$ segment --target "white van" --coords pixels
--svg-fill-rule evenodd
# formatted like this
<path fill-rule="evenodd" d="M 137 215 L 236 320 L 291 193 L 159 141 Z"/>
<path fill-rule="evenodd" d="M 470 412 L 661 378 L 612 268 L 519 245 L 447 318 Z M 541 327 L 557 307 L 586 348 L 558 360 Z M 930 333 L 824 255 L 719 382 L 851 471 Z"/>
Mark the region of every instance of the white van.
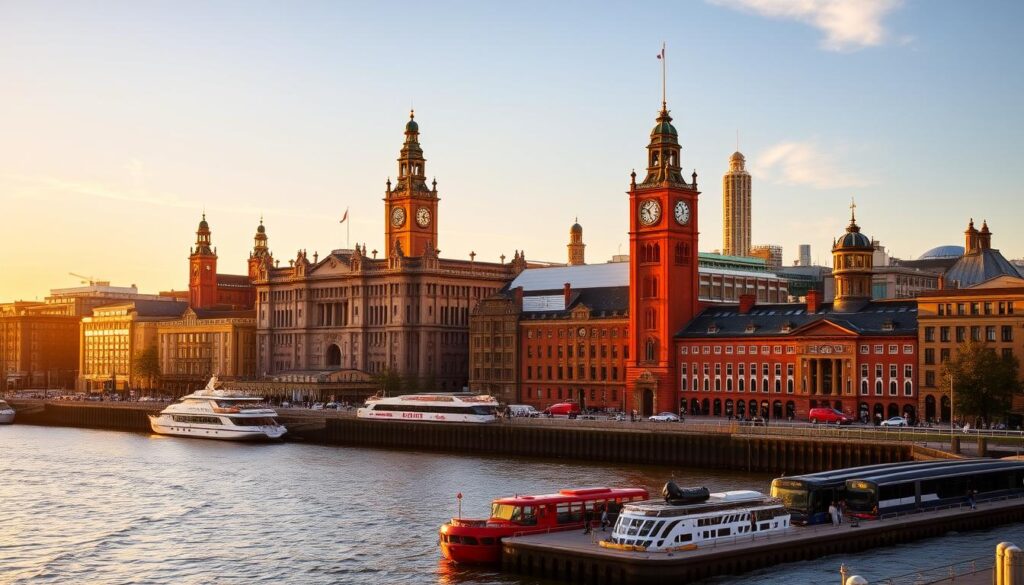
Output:
<path fill-rule="evenodd" d="M 535 409 L 532 405 L 509 405 L 508 410 L 511 417 L 536 417 L 540 416 L 540 412 Z"/>

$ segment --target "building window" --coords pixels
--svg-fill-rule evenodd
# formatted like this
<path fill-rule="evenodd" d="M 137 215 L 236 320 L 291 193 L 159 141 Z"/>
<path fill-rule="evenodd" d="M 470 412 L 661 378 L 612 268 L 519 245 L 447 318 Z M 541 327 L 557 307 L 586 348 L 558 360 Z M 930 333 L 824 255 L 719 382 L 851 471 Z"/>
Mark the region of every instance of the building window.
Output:
<path fill-rule="evenodd" d="M 874 352 L 876 355 L 880 355 L 884 353 L 884 346 L 880 344 L 878 344 L 874 346 Z"/>
<path fill-rule="evenodd" d="M 972 341 L 981 341 L 981 326 L 971 326 L 971 337 Z"/>
<path fill-rule="evenodd" d="M 935 372 L 931 370 L 925 371 L 925 383 L 926 387 L 935 387 Z"/>
<path fill-rule="evenodd" d="M 924 365 L 935 365 L 935 352 L 934 348 L 925 348 L 924 353 Z"/>
<path fill-rule="evenodd" d="M 938 316 L 944 316 L 945 314 L 944 306 L 941 302 L 938 305 Z"/>
<path fill-rule="evenodd" d="M 950 327 L 946 326 L 942 326 L 944 327 L 940 327 L 940 342 L 950 342 Z"/>
<path fill-rule="evenodd" d="M 904 396 L 908 397 L 913 396 L 913 392 L 912 383 L 910 380 L 905 380 L 904 385 Z"/>
<path fill-rule="evenodd" d="M 860 389 L 860 394 L 863 395 L 868 395 L 868 382 L 865 378 L 861 380 Z"/>
<path fill-rule="evenodd" d="M 963 343 L 966 339 L 966 327 L 962 326 L 956 326 L 956 343 Z"/>
<path fill-rule="evenodd" d="M 985 330 L 986 337 L 986 341 L 992 342 L 996 342 L 996 326 L 986 326 L 986 332 Z"/>
<path fill-rule="evenodd" d="M 1004 342 L 1013 342 L 1013 337 L 1012 326 L 1003 325 L 1005 326 L 1001 326 L 1001 340 Z"/>
<path fill-rule="evenodd" d="M 891 354 L 897 354 L 898 352 L 898 345 L 894 344 L 890 344 L 888 348 L 888 353 Z"/>
<path fill-rule="evenodd" d="M 896 378 L 897 376 L 897 365 L 895 364 L 890 364 L 889 367 L 889 378 Z"/>
<path fill-rule="evenodd" d="M 875 383 L 875 395 L 878 396 L 882 396 L 883 394 L 883 385 L 881 380 L 877 379 Z"/>
<path fill-rule="evenodd" d="M 912 378 L 912 376 L 913 366 L 909 364 L 905 364 L 904 367 L 904 378 L 908 379 Z"/>
<path fill-rule="evenodd" d="M 947 362 L 950 358 L 950 349 L 946 348 L 942 348 L 944 349 L 940 349 L 940 358 L 939 363 L 942 364 Z"/>
<path fill-rule="evenodd" d="M 898 385 L 896 381 L 895 380 L 891 380 L 889 386 L 889 395 L 892 396 L 897 396 L 898 392 Z"/>
<path fill-rule="evenodd" d="M 904 344 L 903 347 L 903 354 L 908 355 L 912 355 L 913 353 L 913 345 L 911 344 Z"/>
<path fill-rule="evenodd" d="M 928 326 L 924 328 L 924 342 L 933 342 L 934 338 L 935 328 L 932 326 Z"/>
<path fill-rule="evenodd" d="M 866 355 L 869 354 L 869 346 L 865 344 L 861 344 L 863 345 L 860 345 L 860 354 Z"/>

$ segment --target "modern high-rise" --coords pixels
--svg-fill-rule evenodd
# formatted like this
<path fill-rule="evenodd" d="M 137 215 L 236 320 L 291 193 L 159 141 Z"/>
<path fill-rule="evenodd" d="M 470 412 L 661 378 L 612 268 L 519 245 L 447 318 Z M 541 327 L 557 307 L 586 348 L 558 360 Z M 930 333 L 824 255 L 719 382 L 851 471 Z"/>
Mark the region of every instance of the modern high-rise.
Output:
<path fill-rule="evenodd" d="M 723 177 L 723 254 L 733 256 L 749 256 L 751 249 L 751 176 L 745 169 L 745 157 L 738 151 L 732 154 L 730 158 L 730 169 Z"/>

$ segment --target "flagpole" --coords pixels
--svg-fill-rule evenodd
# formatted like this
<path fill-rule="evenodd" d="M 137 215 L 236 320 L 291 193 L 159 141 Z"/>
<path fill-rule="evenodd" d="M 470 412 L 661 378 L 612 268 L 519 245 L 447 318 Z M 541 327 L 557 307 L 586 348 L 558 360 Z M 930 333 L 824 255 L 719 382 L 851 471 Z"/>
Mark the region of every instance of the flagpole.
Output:
<path fill-rule="evenodd" d="M 351 249 L 350 246 L 350 228 L 351 222 L 348 220 L 347 215 L 347 210 L 346 213 L 346 249 Z"/>
<path fill-rule="evenodd" d="M 666 63 L 667 59 L 666 54 L 666 44 L 667 43 L 663 42 L 662 54 L 663 76 L 663 109 L 667 109 L 667 94 L 666 90 L 667 80 L 666 82 L 667 74 L 667 70 Z"/>

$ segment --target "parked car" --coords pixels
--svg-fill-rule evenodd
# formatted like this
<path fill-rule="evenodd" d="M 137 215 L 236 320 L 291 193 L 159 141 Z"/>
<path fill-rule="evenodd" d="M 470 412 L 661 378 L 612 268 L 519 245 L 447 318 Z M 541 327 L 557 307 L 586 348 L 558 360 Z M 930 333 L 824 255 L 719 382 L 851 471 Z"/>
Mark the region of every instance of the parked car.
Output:
<path fill-rule="evenodd" d="M 531 418 L 540 416 L 540 412 L 536 408 L 531 405 L 525 405 L 513 404 L 508 406 L 508 411 L 511 417 L 529 417 Z"/>
<path fill-rule="evenodd" d="M 652 422 L 679 422 L 679 418 L 676 414 L 669 412 L 662 412 L 651 416 L 647 419 Z"/>
<path fill-rule="evenodd" d="M 564 416 L 572 416 L 577 415 L 580 411 L 580 404 L 573 402 L 564 402 L 562 403 L 558 403 L 548 407 L 542 413 L 549 416 L 563 415 Z"/>
<path fill-rule="evenodd" d="M 904 417 L 900 416 L 896 416 L 880 422 L 880 426 L 891 427 L 908 427 L 908 422 Z"/>
<path fill-rule="evenodd" d="M 808 417 L 809 421 L 813 424 L 823 423 L 828 424 L 851 424 L 855 419 L 833 408 L 820 407 L 810 409 Z"/>

